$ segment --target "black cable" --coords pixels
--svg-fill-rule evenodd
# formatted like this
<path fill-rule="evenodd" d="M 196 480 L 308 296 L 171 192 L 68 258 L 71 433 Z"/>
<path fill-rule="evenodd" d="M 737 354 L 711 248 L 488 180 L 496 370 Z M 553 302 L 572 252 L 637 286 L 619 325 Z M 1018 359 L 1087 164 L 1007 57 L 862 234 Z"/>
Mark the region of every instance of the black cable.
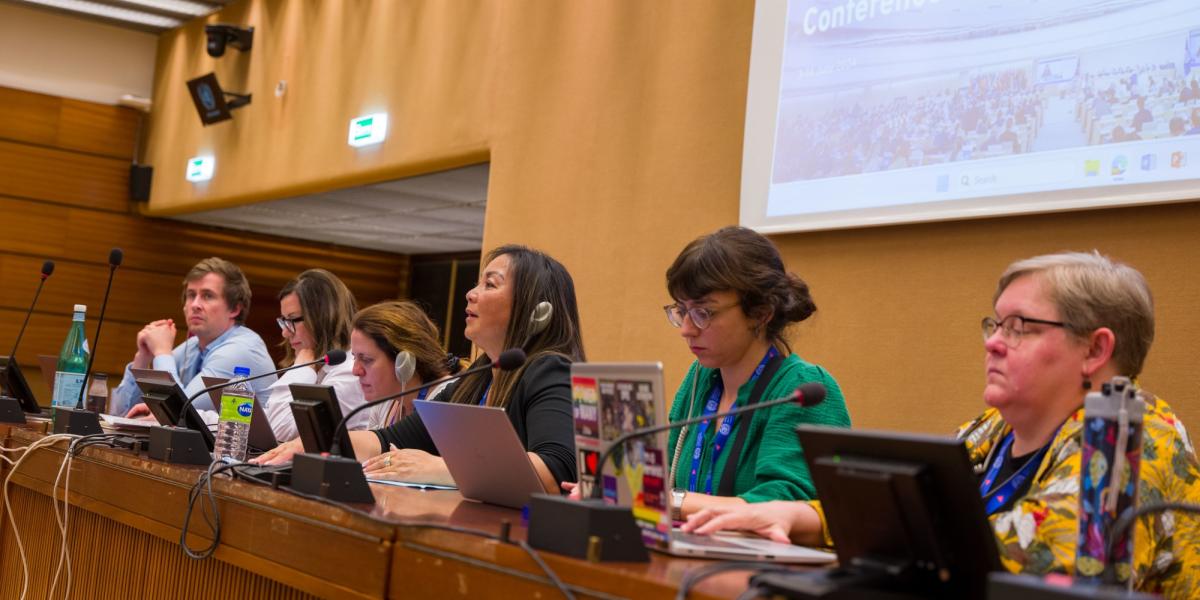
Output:
<path fill-rule="evenodd" d="M 763 592 L 762 588 L 758 586 L 750 586 L 743 593 L 738 596 L 736 600 L 749 600 L 761 597 Z"/>
<path fill-rule="evenodd" d="M 570 600 L 575 600 L 575 596 L 565 584 L 541 557 L 538 552 L 528 545 L 527 541 L 521 540 L 516 540 L 515 543 L 524 550 L 530 557 L 543 571 L 564 597 Z"/>
<path fill-rule="evenodd" d="M 186 555 L 190 558 L 198 560 L 208 558 L 214 553 L 220 542 L 220 515 L 212 485 L 212 480 L 214 476 L 222 472 L 233 469 L 234 465 L 220 461 L 213 461 L 189 491 L 188 504 L 181 530 L 180 545 Z M 208 505 L 201 503 L 201 514 L 212 533 L 212 541 L 208 546 L 195 551 L 187 545 L 186 539 L 190 525 L 190 521 L 196 503 L 206 492 L 208 497 Z M 211 509 L 211 519 L 208 513 L 206 509 Z"/>
<path fill-rule="evenodd" d="M 1116 543 L 1120 539 L 1136 520 L 1148 514 L 1169 511 L 1178 511 L 1196 514 L 1200 513 L 1200 505 L 1178 502 L 1151 502 L 1136 508 L 1132 507 L 1126 510 L 1114 523 L 1108 540 L 1106 556 L 1111 557 Z"/>
<path fill-rule="evenodd" d="M 723 572 L 741 570 L 751 570 L 759 573 L 791 570 L 776 563 L 752 561 L 730 561 L 728 562 L 719 562 L 705 565 L 687 572 L 682 579 L 676 595 L 676 600 L 685 600 L 693 587 L 703 580 Z"/>

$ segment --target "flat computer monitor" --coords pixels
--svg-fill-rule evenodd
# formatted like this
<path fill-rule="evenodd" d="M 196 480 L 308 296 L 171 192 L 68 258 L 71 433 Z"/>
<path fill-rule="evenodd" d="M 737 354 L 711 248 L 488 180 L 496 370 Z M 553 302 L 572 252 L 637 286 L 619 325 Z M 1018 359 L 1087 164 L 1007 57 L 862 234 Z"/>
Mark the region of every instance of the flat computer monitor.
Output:
<path fill-rule="evenodd" d="M 28 384 L 15 359 L 8 356 L 0 356 L 0 395 L 16 398 L 23 412 L 34 415 L 43 414 Z"/>
<path fill-rule="evenodd" d="M 225 94 L 217 80 L 215 73 L 210 73 L 187 81 L 189 92 L 203 125 L 208 125 L 233 118 L 226 101 Z"/>
<path fill-rule="evenodd" d="M 864 591 L 871 588 L 908 591 L 922 597 L 985 598 L 988 572 L 1001 569 L 996 540 L 988 522 L 978 490 L 978 481 L 962 442 L 953 438 L 899 433 L 841 429 L 803 425 L 797 428 L 836 550 L 842 580 L 858 581 Z"/>
<path fill-rule="evenodd" d="M 299 435 L 306 453 L 315 454 L 331 451 L 335 427 L 342 421 L 343 416 L 335 390 L 331 386 L 303 384 L 292 384 L 289 386 L 293 397 L 291 407 Z M 339 455 L 353 460 L 357 460 L 344 424 L 341 429 Z"/>
<path fill-rule="evenodd" d="M 188 399 L 178 384 L 173 381 L 167 382 L 144 379 L 135 379 L 136 383 L 142 392 L 142 398 L 160 425 L 171 427 L 176 425 L 180 422 L 179 415 Z M 215 436 L 193 405 L 187 405 L 184 427 L 201 433 L 208 451 L 212 452 L 215 447 Z"/>

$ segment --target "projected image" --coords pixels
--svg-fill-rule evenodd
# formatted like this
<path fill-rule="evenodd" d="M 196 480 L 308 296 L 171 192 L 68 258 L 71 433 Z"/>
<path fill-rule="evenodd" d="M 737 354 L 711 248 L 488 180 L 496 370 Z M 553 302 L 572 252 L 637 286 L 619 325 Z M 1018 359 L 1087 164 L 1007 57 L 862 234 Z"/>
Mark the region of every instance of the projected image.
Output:
<path fill-rule="evenodd" d="M 767 217 L 1081 188 L 1197 178 L 1185 157 L 1200 150 L 1200 3 L 1193 0 L 992 0 L 986 3 L 963 0 L 789 0 L 773 137 Z"/>

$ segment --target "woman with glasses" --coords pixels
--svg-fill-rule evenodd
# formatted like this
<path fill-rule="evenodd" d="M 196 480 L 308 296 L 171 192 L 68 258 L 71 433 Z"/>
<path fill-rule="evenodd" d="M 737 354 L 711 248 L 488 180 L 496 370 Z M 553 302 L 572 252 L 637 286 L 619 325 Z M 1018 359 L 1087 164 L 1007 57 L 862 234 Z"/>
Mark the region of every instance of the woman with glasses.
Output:
<path fill-rule="evenodd" d="M 1148 286 L 1138 271 L 1095 253 L 1061 253 L 1014 262 L 1001 277 L 994 298 L 995 316 L 983 319 L 985 363 L 984 413 L 958 430 L 980 479 L 980 492 L 1006 568 L 1012 572 L 1097 574 L 1093 563 L 1076 564 L 1084 395 L 1119 375 L 1134 378 L 1140 374 L 1154 337 L 1153 303 Z M 1200 585 L 1200 526 L 1192 516 L 1161 513 L 1138 520 L 1134 534 L 1133 587 L 1173 597 L 1190 597 Z M 1164 401 L 1142 390 L 1140 394 L 1146 405 L 1138 489 L 1139 502 L 1155 501 L 1197 503 L 1200 499 L 1200 465 L 1183 425 Z M 704 534 L 721 529 L 747 529 L 773 538 L 811 545 L 834 543 L 824 526 L 819 503 L 767 503 L 748 509 L 710 509 L 694 515 L 684 528 Z"/>
<path fill-rule="evenodd" d="M 792 351 L 784 332 L 790 325 L 803 321 L 817 311 L 806 282 L 786 270 L 776 246 L 760 234 L 741 227 L 729 227 L 697 239 L 687 245 L 667 271 L 667 288 L 675 302 L 664 307 L 669 323 L 676 327 L 696 358 L 677 393 L 669 415 L 671 422 L 711 414 L 789 395 L 803 383 L 818 382 L 827 388 L 826 400 L 815 407 L 784 405 L 671 431 L 668 445 L 670 498 L 673 518 L 679 520 L 704 508 L 779 500 L 814 499 L 815 489 L 794 430 L 800 422 L 849 428 L 851 422 L 838 384 L 824 368 L 805 361 Z"/>
<path fill-rule="evenodd" d="M 356 302 L 353 295 L 343 282 L 330 272 L 322 269 L 311 269 L 303 272 L 284 286 L 279 293 L 280 313 L 277 322 L 281 328 L 286 355 L 280 366 L 289 366 L 311 362 L 336 349 L 348 351 L 350 345 L 351 321 L 356 311 Z M 283 374 L 268 389 L 269 396 L 264 408 L 277 441 L 282 442 L 297 438 L 298 434 L 290 405 L 292 397 L 289 385 L 294 384 L 317 384 L 333 386 L 344 415 L 364 402 L 364 397 L 355 375 L 353 358 L 349 355 L 344 363 L 332 366 L 319 364 L 308 368 L 294 369 Z M 351 430 L 366 428 L 369 416 L 364 412 L 354 418 L 348 426 Z"/>

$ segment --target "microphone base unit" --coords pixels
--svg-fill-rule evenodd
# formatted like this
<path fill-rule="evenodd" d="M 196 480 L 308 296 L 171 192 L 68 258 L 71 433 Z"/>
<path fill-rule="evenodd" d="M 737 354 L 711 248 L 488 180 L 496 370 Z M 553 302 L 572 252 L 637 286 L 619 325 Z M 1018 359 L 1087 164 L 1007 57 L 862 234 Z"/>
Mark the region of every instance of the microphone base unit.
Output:
<path fill-rule="evenodd" d="M 102 433 L 98 415 L 95 413 L 85 409 L 61 407 L 53 407 L 53 434 L 93 435 Z"/>
<path fill-rule="evenodd" d="M 207 446 L 201 432 L 186 428 L 163 426 L 155 426 L 150 428 L 147 454 L 150 458 L 173 464 L 188 464 L 204 466 L 210 465 L 213 461 L 212 455 Z"/>
<path fill-rule="evenodd" d="M 0 423 L 11 424 L 27 424 L 27 419 L 19 401 L 15 398 L 4 396 L 0 396 Z"/>
<path fill-rule="evenodd" d="M 635 522 L 630 507 L 607 504 L 601 499 L 572 500 L 563 496 L 537 493 L 530 496 L 529 507 L 528 543 L 534 548 L 596 562 L 649 562 L 649 555 L 642 538 L 642 532 Z"/>
<path fill-rule="evenodd" d="M 340 456 L 332 456 L 325 453 L 320 454 L 302 453 L 294 456 L 293 461 L 290 487 L 300 493 L 317 496 L 333 501 L 355 503 L 374 503 L 375 499 L 366 479 L 360 462 Z"/>

